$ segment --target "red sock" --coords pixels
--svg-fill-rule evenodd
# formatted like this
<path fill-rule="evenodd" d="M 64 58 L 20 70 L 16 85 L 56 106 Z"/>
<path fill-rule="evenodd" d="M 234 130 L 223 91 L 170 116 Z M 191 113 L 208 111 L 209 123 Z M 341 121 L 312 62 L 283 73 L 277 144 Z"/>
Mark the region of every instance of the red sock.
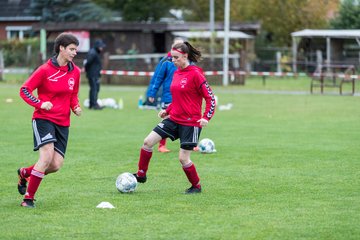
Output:
<path fill-rule="evenodd" d="M 137 174 L 139 177 L 143 177 L 146 176 L 146 172 L 147 172 L 151 157 L 152 157 L 152 150 L 146 150 L 143 148 L 141 148 L 139 160 L 138 166 L 138 170 Z"/>
<path fill-rule="evenodd" d="M 166 144 L 166 138 L 162 139 L 161 139 L 159 143 L 159 148 L 164 146 L 165 148 Z"/>
<path fill-rule="evenodd" d="M 24 198 L 27 199 L 34 199 L 35 194 L 44 176 L 44 172 L 36 171 L 38 170 L 33 169 L 31 173 L 30 178 L 29 184 L 27 190 L 27 191 Z"/>
<path fill-rule="evenodd" d="M 21 173 L 22 177 L 26 178 L 30 177 L 32 171 L 34 167 L 34 165 L 32 165 L 26 168 L 22 168 L 21 170 Z"/>
<path fill-rule="evenodd" d="M 193 187 L 200 188 L 200 180 L 198 175 L 194 164 L 192 163 L 186 166 L 183 166 L 183 169 L 189 181 L 192 185 Z"/>

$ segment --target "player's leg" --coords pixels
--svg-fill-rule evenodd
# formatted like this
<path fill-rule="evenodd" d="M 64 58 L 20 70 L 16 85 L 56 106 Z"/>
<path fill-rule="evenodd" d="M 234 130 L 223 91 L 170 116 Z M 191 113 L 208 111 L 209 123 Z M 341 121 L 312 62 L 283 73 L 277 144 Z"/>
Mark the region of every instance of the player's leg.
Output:
<path fill-rule="evenodd" d="M 166 146 L 166 138 L 163 138 L 159 143 L 158 150 L 159 152 L 166 153 L 170 152 L 170 151 Z M 171 103 L 163 103 L 165 102 L 161 103 L 161 107 L 162 109 L 166 109 L 170 104 Z"/>
<path fill-rule="evenodd" d="M 31 172 L 34 166 L 35 165 L 30 165 L 32 166 L 21 168 L 20 167 L 17 171 L 18 177 L 18 192 L 22 195 L 26 194 L 27 184 L 28 183 Z"/>
<path fill-rule="evenodd" d="M 64 161 L 64 157 L 60 154 L 58 152 L 54 151 L 54 156 L 52 161 L 48 167 L 45 172 L 45 175 L 56 172 L 62 167 Z"/>
<path fill-rule="evenodd" d="M 146 182 L 147 179 L 146 175 L 148 168 L 152 155 L 153 150 L 153 146 L 159 142 L 162 138 L 159 134 L 153 131 L 149 133 L 149 134 L 144 140 L 143 146 L 141 147 L 138 165 L 138 170 L 135 176 L 137 178 L 138 182 L 142 183 Z"/>
<path fill-rule="evenodd" d="M 54 153 L 54 144 L 51 142 L 44 145 L 39 148 L 39 159 L 32 170 L 30 177 L 29 184 L 26 193 L 24 197 L 24 201 L 21 204 L 21 206 L 28 207 L 34 207 L 34 203 L 33 203 L 35 195 L 41 182 L 45 175 L 45 172 L 48 167 L 51 163 L 53 159 Z"/>
<path fill-rule="evenodd" d="M 56 135 L 55 124 L 49 121 L 41 119 L 34 119 L 32 125 L 33 129 L 34 143 L 34 149 L 35 151 L 39 150 L 39 158 L 35 165 L 30 167 L 26 169 L 27 174 L 30 174 L 28 187 L 24 197 L 24 201 L 22 202 L 21 206 L 28 207 L 34 207 L 33 201 L 36 192 L 45 174 L 46 169 L 47 169 L 53 160 L 55 150 L 54 149 L 54 142 L 57 142 Z M 31 172 L 27 171 L 31 170 Z"/>
<path fill-rule="evenodd" d="M 167 153 L 171 151 L 166 147 L 166 138 L 162 139 L 161 139 L 159 143 L 158 151 L 163 153 Z"/>
<path fill-rule="evenodd" d="M 45 174 L 48 174 L 56 172 L 63 166 L 64 159 L 67 146 L 68 139 L 69 133 L 69 127 L 64 127 L 57 125 L 53 126 L 55 127 L 56 142 L 54 142 L 54 152 L 53 159 L 50 164 L 46 170 Z"/>
<path fill-rule="evenodd" d="M 197 144 L 199 136 L 200 136 L 201 128 L 195 127 L 184 126 L 180 126 L 180 143 L 181 145 L 179 153 L 179 160 L 182 166 L 183 170 L 192 186 L 184 192 L 187 194 L 198 193 L 202 192 L 201 191 L 200 178 L 199 178 L 195 165 L 191 160 L 190 156 L 193 149 Z"/>
<path fill-rule="evenodd" d="M 144 140 L 144 142 L 140 152 L 140 155 L 138 165 L 138 170 L 136 174 L 134 174 L 138 181 L 142 183 L 146 182 L 147 178 L 146 175 L 150 161 L 153 151 L 153 146 L 158 143 L 161 139 L 169 137 L 173 140 L 177 139 L 177 128 L 176 124 L 169 119 L 165 119 L 156 126 L 153 130 Z"/>

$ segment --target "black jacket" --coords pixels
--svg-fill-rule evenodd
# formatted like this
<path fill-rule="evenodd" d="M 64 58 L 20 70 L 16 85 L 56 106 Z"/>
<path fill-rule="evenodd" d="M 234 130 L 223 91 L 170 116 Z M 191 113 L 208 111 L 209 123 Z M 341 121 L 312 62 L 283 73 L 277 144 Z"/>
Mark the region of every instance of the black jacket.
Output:
<path fill-rule="evenodd" d="M 100 77 L 100 72 L 102 69 L 102 62 L 99 48 L 101 47 L 105 47 L 105 44 L 101 41 L 96 41 L 94 47 L 90 49 L 90 50 L 87 55 L 85 66 L 85 69 L 87 77 L 90 78 L 96 77 L 96 78 Z"/>

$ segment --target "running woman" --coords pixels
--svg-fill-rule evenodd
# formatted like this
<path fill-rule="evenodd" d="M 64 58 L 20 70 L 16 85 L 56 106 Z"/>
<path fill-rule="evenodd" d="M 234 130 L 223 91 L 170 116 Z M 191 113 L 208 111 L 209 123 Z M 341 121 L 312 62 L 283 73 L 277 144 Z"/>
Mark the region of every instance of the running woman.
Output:
<path fill-rule="evenodd" d="M 192 186 L 184 192 L 187 194 L 201 193 L 202 190 L 199 177 L 195 166 L 190 157 L 193 150 L 197 145 L 201 130 L 206 126 L 214 114 L 216 104 L 214 95 L 205 77 L 201 68 L 190 64 L 192 62 L 197 63 L 201 57 L 201 52 L 192 46 L 187 42 L 182 42 L 174 45 L 171 51 L 172 61 L 178 68 L 174 73 L 173 79 L 170 88 L 172 96 L 172 102 L 165 110 L 161 110 L 158 115 L 163 119 L 149 134 L 144 140 L 140 153 L 138 165 L 138 172 L 133 174 L 141 184 L 147 181 L 147 173 L 153 150 L 153 146 L 159 142 L 162 138 L 169 138 L 173 141 L 180 138 L 179 160 L 182 166 L 183 170 Z M 206 103 L 204 112 L 202 114 L 202 104 L 204 98 Z"/>
<path fill-rule="evenodd" d="M 34 142 L 34 151 L 39 151 L 39 160 L 33 165 L 18 169 L 18 178 L 19 176 L 18 189 L 19 193 L 25 196 L 20 206 L 31 208 L 35 207 L 34 202 L 34 198 L 39 186 L 45 175 L 58 171 L 63 164 L 65 154 L 68 140 L 71 110 L 77 116 L 81 115 L 82 110 L 79 104 L 78 96 L 80 80 L 80 69 L 73 63 L 73 59 L 77 54 L 77 49 L 79 42 L 77 38 L 71 34 L 65 33 L 61 33 L 55 40 L 54 49 L 55 55 L 36 70 L 20 88 L 20 95 L 26 103 L 35 108 L 32 119 L 32 123 Z M 37 91 L 37 96 L 33 95 L 35 88 Z"/>

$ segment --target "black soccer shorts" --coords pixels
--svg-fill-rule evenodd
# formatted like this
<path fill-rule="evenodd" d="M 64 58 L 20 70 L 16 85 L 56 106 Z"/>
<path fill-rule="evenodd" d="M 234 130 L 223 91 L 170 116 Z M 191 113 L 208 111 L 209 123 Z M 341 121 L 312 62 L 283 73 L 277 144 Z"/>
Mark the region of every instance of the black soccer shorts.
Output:
<path fill-rule="evenodd" d="M 153 130 L 154 131 L 159 134 L 162 138 L 169 138 L 173 141 L 177 139 L 180 139 L 180 148 L 184 149 L 185 150 L 193 150 L 194 147 L 196 147 L 200 136 L 201 131 L 201 127 L 187 126 L 176 123 L 168 118 L 166 119 L 165 119 L 156 126 Z"/>
<path fill-rule="evenodd" d="M 33 130 L 34 144 L 34 151 L 37 151 L 41 147 L 50 142 L 54 142 L 54 148 L 58 153 L 64 157 L 65 155 L 67 144 L 69 132 L 69 127 L 60 126 L 50 121 L 43 119 L 34 119 L 32 123 Z"/>

